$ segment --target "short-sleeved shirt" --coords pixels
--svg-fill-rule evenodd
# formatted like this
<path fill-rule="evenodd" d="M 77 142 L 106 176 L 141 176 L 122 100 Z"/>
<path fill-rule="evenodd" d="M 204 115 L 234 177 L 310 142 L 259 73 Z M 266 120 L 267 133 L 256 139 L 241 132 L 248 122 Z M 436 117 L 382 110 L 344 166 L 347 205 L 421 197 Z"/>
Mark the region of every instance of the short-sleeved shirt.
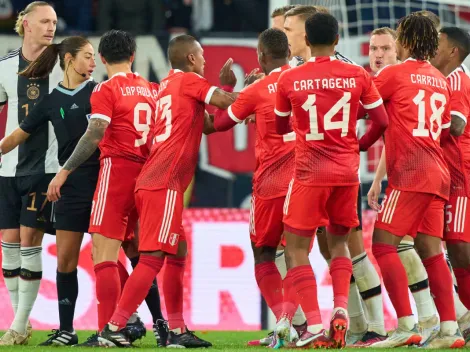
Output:
<path fill-rule="evenodd" d="M 354 185 L 359 183 L 358 171 L 359 167 L 359 147 L 356 132 L 357 112 L 361 101 L 366 109 L 374 109 L 382 104 L 382 100 L 374 85 L 370 76 L 362 67 L 341 61 L 333 57 L 313 57 L 305 64 L 282 73 L 279 79 L 275 112 L 278 118 L 288 118 L 293 112 L 294 120 L 293 126 L 296 136 L 296 156 L 294 173 L 296 182 L 311 186 L 325 186 Z"/>
<path fill-rule="evenodd" d="M 205 104 L 209 103 L 213 93 L 218 87 L 213 86 L 204 78 L 194 72 L 185 72 L 176 69 L 170 71 L 168 76 L 160 82 L 157 105 L 157 116 L 153 133 L 153 146 L 148 160 L 145 164 L 137 181 L 136 190 L 142 189 L 147 190 L 170 189 L 180 192 L 184 192 L 191 182 L 197 163 L 198 153 L 204 125 Z"/>
<path fill-rule="evenodd" d="M 59 84 L 52 92 L 44 97 L 21 123 L 20 128 L 27 133 L 34 135 L 38 129 L 45 125 L 50 121 L 53 125 L 55 134 L 58 142 L 58 155 L 59 163 L 62 167 L 71 155 L 83 134 L 86 132 L 91 111 L 90 98 L 93 90 L 97 83 L 93 81 L 86 81 L 73 90 L 66 88 Z M 87 160 L 80 167 L 99 166 L 99 149 Z"/>
<path fill-rule="evenodd" d="M 457 137 L 451 136 L 442 143 L 445 159 L 449 169 L 451 180 L 450 195 L 455 196 L 461 196 L 470 197 L 470 130 L 467 126 L 461 136 Z M 457 68 L 447 77 L 452 93 L 450 101 L 450 110 L 451 116 L 456 116 L 466 122 L 470 116 L 470 78 L 461 68 Z"/>
<path fill-rule="evenodd" d="M 253 178 L 253 191 L 258 198 L 270 199 L 287 195 L 288 185 L 293 176 L 295 153 L 295 133 L 290 133 L 283 136 L 276 133 L 276 117 L 274 111 L 278 77 L 291 66 L 285 65 L 270 72 L 269 75 L 242 90 L 237 99 L 228 109 L 229 116 L 237 123 L 241 123 L 250 115 L 255 114 L 256 134 L 255 147 L 256 167 Z"/>
<path fill-rule="evenodd" d="M 110 122 L 104 136 L 99 145 L 101 153 L 101 158 L 118 157 L 140 163 L 144 163 L 149 154 L 149 148 L 148 137 L 151 126 L 155 118 L 155 99 L 152 86 L 147 80 L 135 73 L 121 73 L 116 74 L 106 81 L 97 85 L 91 96 L 91 104 L 92 110 L 91 119 L 98 118 Z"/>
<path fill-rule="evenodd" d="M 386 162 L 389 185 L 398 190 L 435 194 L 446 199 L 449 195 L 450 177 L 441 146 L 440 140 L 442 129 L 450 127 L 450 100 L 451 92 L 445 77 L 428 62 L 415 60 L 410 58 L 399 64 L 387 66 L 377 73 L 374 81 L 386 105 L 389 118 L 389 125 L 385 133 Z"/>

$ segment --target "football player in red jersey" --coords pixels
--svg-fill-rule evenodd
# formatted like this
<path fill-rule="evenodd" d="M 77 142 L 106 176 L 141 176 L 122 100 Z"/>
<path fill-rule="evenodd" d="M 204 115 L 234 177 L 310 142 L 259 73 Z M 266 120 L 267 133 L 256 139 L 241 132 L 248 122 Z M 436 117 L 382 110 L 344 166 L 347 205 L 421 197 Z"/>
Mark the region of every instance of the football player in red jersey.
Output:
<path fill-rule="evenodd" d="M 385 135 L 386 161 L 388 180 L 388 187 L 375 224 L 372 251 L 381 269 L 385 285 L 398 317 L 398 327 L 387 340 L 371 345 L 380 348 L 419 344 L 422 338 L 417 329 L 408 296 L 408 282 L 406 272 L 397 253 L 397 247 L 407 233 L 415 238 L 415 245 L 428 274 L 430 287 L 441 321 L 440 335 L 426 344 L 431 347 L 443 347 L 442 342 L 448 347 L 460 347 L 465 343 L 458 329 L 453 298 L 452 278 L 443 254 L 441 241 L 443 232 L 444 206 L 449 195 L 450 175 L 439 143 L 448 136 L 450 124 L 450 91 L 444 76 L 427 61 L 435 55 L 438 45 L 438 33 L 430 19 L 416 14 L 411 14 L 400 21 L 397 33 L 397 53 L 402 63 L 385 67 L 376 75 L 375 82 L 386 104 L 390 119 L 390 126 Z"/>
<path fill-rule="evenodd" d="M 193 176 L 196 168 L 199 146 L 206 120 L 205 104 L 209 104 L 225 109 L 234 101 L 232 95 L 212 85 L 203 77 L 205 61 L 202 48 L 194 37 L 187 35 L 183 35 L 170 40 L 168 54 L 172 69 L 167 77 L 160 82 L 157 105 L 157 118 L 153 132 L 153 145 L 150 155 L 137 180 L 135 190 L 136 205 L 140 216 L 139 250 L 141 254 L 138 264 L 126 284 L 116 310 L 100 336 L 101 341 L 108 346 L 128 347 L 130 343 L 123 329 L 130 316 L 143 300 L 154 278 L 160 271 L 166 259 L 165 274 L 163 278 L 163 286 L 170 331 L 167 345 L 174 347 L 210 347 L 210 343 L 199 338 L 186 328 L 183 317 L 183 277 L 187 252 L 187 245 L 182 225 L 183 195 Z"/>
<path fill-rule="evenodd" d="M 428 276 L 420 257 L 414 247 L 414 242 L 413 237 L 407 235 L 403 237 L 398 247 L 398 252 L 400 259 L 406 270 L 408 281 L 408 285 L 416 304 L 418 317 L 418 329 L 422 337 L 421 344 L 423 345 L 436 335 L 439 328 L 439 322 L 437 316 L 437 312 L 430 292 L 429 285 Z M 388 65 L 394 65 L 398 63 L 396 43 L 395 43 L 397 36 L 396 31 L 386 27 L 374 30 L 371 34 L 369 50 L 369 61 L 370 67 L 374 75 L 381 69 Z M 368 194 L 368 202 L 372 209 L 378 210 L 378 199 L 381 193 L 381 184 L 386 174 L 385 155 L 385 148 L 383 148 L 381 157 L 377 168 L 375 177 Z"/>
<path fill-rule="evenodd" d="M 279 245 L 283 231 L 283 207 L 288 188 L 293 172 L 294 162 L 295 134 L 291 133 L 281 136 L 276 133 L 276 124 L 274 110 L 277 88 L 277 82 L 280 74 L 290 68 L 288 63 L 289 51 L 287 36 L 279 29 L 267 29 L 259 36 L 258 51 L 258 61 L 263 71 L 266 76 L 241 91 L 236 101 L 226 110 L 218 110 L 214 119 L 214 126 L 217 131 L 225 131 L 244 121 L 252 114 L 256 114 L 256 140 L 255 153 L 257 162 L 253 178 L 253 190 L 250 217 L 250 234 L 255 262 L 255 276 L 262 295 L 278 320 L 282 312 L 283 299 L 282 278 L 275 264 L 277 246 Z M 306 324 L 302 326 L 297 326 L 298 330 L 305 330 Z"/>
<path fill-rule="evenodd" d="M 284 301 L 283 312 L 275 331 L 280 342 L 291 339 L 291 320 L 299 301 L 307 318 L 308 327 L 297 343 L 298 347 L 310 345 L 316 347 L 325 346 L 344 347 L 348 322 L 347 305 L 352 266 L 348 248 L 348 235 L 351 229 L 359 225 L 357 210 L 359 151 L 366 150 L 382 135 L 388 124 L 388 119 L 379 94 L 370 76 L 362 67 L 335 59 L 335 47 L 338 42 L 338 22 L 331 14 L 318 13 L 307 19 L 305 24 L 307 41 L 313 57 L 305 64 L 282 73 L 278 81 L 275 112 L 277 116 L 277 132 L 282 135 L 289 131 L 289 118 L 292 112 L 295 120 L 292 124 L 296 135 L 294 179 L 290 183 L 284 207 L 284 234 L 286 238 L 286 256 L 288 272 L 284 282 Z M 318 302 L 315 277 L 308 258 L 311 239 L 319 226 L 327 226 L 327 237 L 332 259 L 330 267 L 334 293 L 334 304 L 329 337 L 323 328 Z M 355 129 L 357 113 L 361 101 L 368 111 L 372 124 L 371 128 L 358 142 Z"/>
<path fill-rule="evenodd" d="M 103 63 L 106 67 L 109 79 L 97 85 L 91 96 L 91 114 L 88 130 L 81 138 L 74 151 L 61 170 L 50 183 L 48 191 L 48 199 L 55 202 L 60 196 L 60 189 L 69 175 L 80 165 L 99 147 L 101 152 L 100 161 L 100 172 L 94 197 L 89 230 L 93 240 L 93 257 L 96 280 L 96 293 L 98 304 L 98 323 L 101 330 L 110 318 L 118 302 L 121 291 L 117 261 L 120 247 L 125 238 L 127 228 L 133 229 L 137 220 L 134 193 L 136 180 L 149 154 L 149 142 L 147 138 L 155 112 L 155 101 L 150 83 L 131 70 L 131 65 L 134 59 L 136 44 L 130 34 L 123 31 L 111 30 L 102 36 L 98 49 Z M 95 345 L 99 344 L 97 335 L 85 343 Z M 132 218 L 134 223 L 129 223 Z"/>
<path fill-rule="evenodd" d="M 455 27 L 444 27 L 440 31 L 438 52 L 431 62 L 448 80 L 452 93 L 450 104 L 451 114 L 450 138 L 443 142 L 444 155 L 449 168 L 451 179 L 450 197 L 446 205 L 446 221 L 444 237 L 452 266 L 457 280 L 459 297 L 466 307 L 470 310 L 470 225 L 465 226 L 470 217 L 470 212 L 467 214 L 467 201 L 470 194 L 470 170 L 467 165 L 470 161 L 470 130 L 466 129 L 467 119 L 470 115 L 470 77 L 462 70 L 461 65 L 470 52 L 470 35 L 462 29 Z M 470 312 L 459 319 L 459 327 L 466 341 L 470 336 Z"/>

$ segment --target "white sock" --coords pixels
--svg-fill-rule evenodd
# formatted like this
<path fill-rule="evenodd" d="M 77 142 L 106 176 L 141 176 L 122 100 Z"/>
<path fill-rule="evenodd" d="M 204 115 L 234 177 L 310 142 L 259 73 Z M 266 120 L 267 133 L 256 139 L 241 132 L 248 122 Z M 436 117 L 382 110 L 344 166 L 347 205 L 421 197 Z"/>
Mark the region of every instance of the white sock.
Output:
<path fill-rule="evenodd" d="M 452 265 L 451 265 L 447 250 L 445 250 L 445 255 L 447 264 L 450 270 L 452 275 L 454 288 L 453 293 L 454 303 L 456 312 L 456 316 L 457 320 L 461 319 L 468 311 L 467 309 L 460 300 L 459 296 L 457 292 L 458 287 L 456 278 L 453 271 Z"/>
<path fill-rule="evenodd" d="M 367 331 L 368 325 L 362 305 L 360 296 L 359 291 L 355 282 L 354 281 L 350 283 L 350 288 L 348 300 L 348 313 L 350 321 L 349 329 L 353 333 L 363 333 Z"/>
<path fill-rule="evenodd" d="M 383 300 L 381 290 L 381 284 L 380 279 L 376 270 L 366 253 L 365 252 L 353 258 L 352 257 L 353 269 L 353 274 L 359 291 L 367 311 L 368 323 L 368 330 L 373 331 L 381 335 L 386 335 L 384 323 Z"/>
<path fill-rule="evenodd" d="M 36 247 L 21 247 L 21 272 L 19 282 L 19 291 L 18 308 L 13 322 L 10 328 L 21 334 L 25 333 L 28 320 L 38 294 L 42 276 L 42 246 Z"/>
<path fill-rule="evenodd" d="M 416 323 L 414 318 L 411 314 L 411 316 L 407 316 L 399 318 L 398 319 L 398 326 L 406 330 L 412 330 L 414 327 Z"/>
<path fill-rule="evenodd" d="M 426 270 L 423 265 L 421 259 L 415 250 L 411 241 L 401 241 L 398 247 L 398 251 L 401 261 L 405 268 L 407 275 L 409 287 L 415 301 L 418 313 L 418 317 L 419 321 L 424 321 L 436 315 L 437 313 L 429 288 L 428 277 Z"/>
<path fill-rule="evenodd" d="M 275 263 L 278 270 L 283 280 L 286 277 L 287 273 L 287 268 L 285 260 L 284 250 L 277 250 L 276 255 Z M 306 322 L 306 318 L 300 306 L 301 305 L 299 305 L 294 316 L 292 320 L 292 324 L 295 325 L 300 325 L 305 323 Z"/>
<path fill-rule="evenodd" d="M 19 275 L 21 266 L 20 247 L 20 243 L 8 243 L 1 241 L 2 251 L 2 267 L 5 284 L 9 292 L 12 307 L 15 314 L 17 310 L 18 304 L 18 293 Z"/>

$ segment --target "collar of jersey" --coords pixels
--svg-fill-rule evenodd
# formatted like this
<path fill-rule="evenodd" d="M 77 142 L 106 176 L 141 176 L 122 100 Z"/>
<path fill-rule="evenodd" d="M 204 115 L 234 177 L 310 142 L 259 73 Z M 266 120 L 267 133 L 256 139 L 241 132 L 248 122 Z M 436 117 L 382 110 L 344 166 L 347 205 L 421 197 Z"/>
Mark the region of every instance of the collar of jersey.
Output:
<path fill-rule="evenodd" d="M 450 77 L 454 72 L 458 72 L 461 71 L 465 73 L 465 72 L 462 67 L 463 66 L 460 66 L 458 67 L 449 74 L 446 78 Z"/>
<path fill-rule="evenodd" d="M 414 58 L 410 57 L 408 58 L 401 63 L 404 63 L 408 61 L 412 61 L 417 62 L 418 60 Z M 424 62 L 431 63 L 427 60 L 424 60 Z"/>
<path fill-rule="evenodd" d="M 72 90 L 66 89 L 60 86 L 60 85 L 61 84 L 57 85 L 56 90 L 57 90 L 62 93 L 71 96 L 73 96 L 83 89 L 87 84 L 89 81 L 90 83 L 90 79 L 88 79 L 74 89 Z"/>
<path fill-rule="evenodd" d="M 285 70 L 286 69 L 290 68 L 289 64 L 285 65 L 284 65 L 273 70 L 268 74 L 271 75 L 272 73 L 281 72 Z"/>
<path fill-rule="evenodd" d="M 307 61 L 310 62 L 318 62 L 331 61 L 337 60 L 338 59 L 334 56 L 321 56 L 319 57 L 312 57 Z"/>

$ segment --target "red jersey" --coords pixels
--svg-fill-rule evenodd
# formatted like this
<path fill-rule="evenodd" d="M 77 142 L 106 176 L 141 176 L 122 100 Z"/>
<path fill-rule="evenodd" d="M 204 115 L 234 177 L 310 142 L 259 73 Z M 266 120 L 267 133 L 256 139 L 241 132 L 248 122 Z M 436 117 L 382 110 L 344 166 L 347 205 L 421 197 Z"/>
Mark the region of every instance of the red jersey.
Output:
<path fill-rule="evenodd" d="M 470 129 L 466 128 L 461 136 L 457 137 L 452 136 L 443 142 L 444 155 L 450 172 L 451 182 L 450 195 L 455 196 L 461 196 L 470 197 L 470 186 L 469 182 L 470 178 Z M 450 103 L 451 116 L 457 116 L 467 123 L 467 119 L 470 115 L 470 79 L 466 73 L 459 67 L 450 74 L 447 79 L 452 92 Z"/>
<path fill-rule="evenodd" d="M 95 87 L 90 99 L 92 108 L 91 118 L 99 118 L 108 121 L 109 125 L 99 145 L 101 153 L 101 158 L 114 157 L 120 157 L 137 162 L 144 163 L 149 154 L 148 134 L 155 114 L 155 99 L 152 86 L 149 82 L 137 74 L 133 73 L 117 73 L 108 80 L 99 84 Z"/>
<path fill-rule="evenodd" d="M 293 111 L 294 119 L 293 126 L 296 136 L 295 180 L 308 186 L 342 186 L 359 184 L 359 147 L 356 132 L 357 114 L 360 102 L 368 109 L 374 109 L 382 104 L 382 100 L 374 85 L 370 76 L 362 67 L 338 60 L 334 57 L 317 57 L 311 59 L 305 64 L 282 73 L 279 79 L 275 113 L 279 118 L 288 117 Z"/>
<path fill-rule="evenodd" d="M 274 112 L 277 88 L 277 82 L 280 74 L 290 68 L 289 64 L 272 71 L 269 75 L 241 91 L 237 99 L 228 109 L 229 116 L 235 121 L 240 123 L 252 114 L 256 114 L 256 138 L 255 145 L 256 167 L 253 179 L 253 191 L 257 197 L 269 199 L 287 195 L 288 185 L 293 176 L 295 153 L 295 133 L 290 133 L 282 136 L 276 133 L 276 118 Z"/>
<path fill-rule="evenodd" d="M 147 190 L 170 189 L 180 192 L 184 192 L 190 183 L 194 174 L 197 163 L 199 147 L 202 135 L 204 124 L 205 103 L 209 103 L 213 93 L 217 87 L 211 86 L 207 80 L 195 73 L 176 70 L 170 70 L 168 76 L 160 82 L 157 106 L 157 117 L 153 133 L 153 144 L 149 158 L 145 164 L 137 181 L 136 190 L 143 189 Z"/>
<path fill-rule="evenodd" d="M 450 91 L 445 77 L 435 68 L 429 62 L 416 60 L 409 58 L 402 63 L 386 67 L 379 71 L 375 79 L 375 83 L 385 103 L 389 117 L 389 126 L 385 133 L 386 162 L 388 179 L 390 186 L 397 190 L 428 193 L 434 194 L 447 199 L 449 194 L 450 177 L 440 143 L 441 129 L 450 127 Z"/>

